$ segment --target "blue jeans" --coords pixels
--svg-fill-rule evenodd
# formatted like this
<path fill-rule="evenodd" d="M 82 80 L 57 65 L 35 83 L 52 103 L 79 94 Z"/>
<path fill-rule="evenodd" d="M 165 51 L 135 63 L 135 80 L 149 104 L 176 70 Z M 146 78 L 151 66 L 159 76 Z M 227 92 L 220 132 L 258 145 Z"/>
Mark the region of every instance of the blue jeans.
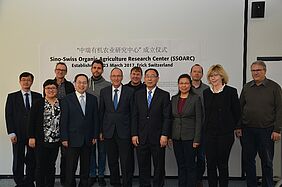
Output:
<path fill-rule="evenodd" d="M 273 126 L 268 128 L 245 128 L 243 131 L 242 141 L 243 145 L 243 157 L 245 165 L 246 172 L 247 186 L 250 187 L 257 187 L 256 164 L 255 158 L 258 153 L 261 160 L 262 172 L 262 187 L 273 187 L 273 167 L 274 145 L 274 141 L 271 140 L 271 135 L 273 131 Z"/>
<path fill-rule="evenodd" d="M 98 140 L 96 144 L 92 146 L 91 154 L 90 169 L 90 177 L 96 177 L 97 173 L 97 168 L 98 170 L 98 177 L 104 177 L 105 167 L 106 157 L 106 153 L 104 143 L 104 141 L 102 141 Z M 97 158 L 96 160 L 97 155 L 96 150 L 96 146 L 98 149 L 98 166 L 97 163 Z"/>
<path fill-rule="evenodd" d="M 193 146 L 193 140 L 173 140 L 173 146 L 176 159 L 178 168 L 178 180 L 179 178 L 178 185 L 180 187 L 195 187 L 196 185 L 197 174 L 195 158 L 196 156 L 196 150 Z"/>

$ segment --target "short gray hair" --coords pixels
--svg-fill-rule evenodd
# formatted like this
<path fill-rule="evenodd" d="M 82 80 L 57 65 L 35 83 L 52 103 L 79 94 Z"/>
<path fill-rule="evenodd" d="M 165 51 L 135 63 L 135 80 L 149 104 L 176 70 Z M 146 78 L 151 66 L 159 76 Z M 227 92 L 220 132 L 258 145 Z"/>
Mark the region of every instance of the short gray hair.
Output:
<path fill-rule="evenodd" d="M 251 68 L 253 65 L 258 65 L 262 66 L 264 70 L 266 70 L 266 66 L 265 62 L 261 60 L 258 60 L 254 62 L 251 64 Z"/>

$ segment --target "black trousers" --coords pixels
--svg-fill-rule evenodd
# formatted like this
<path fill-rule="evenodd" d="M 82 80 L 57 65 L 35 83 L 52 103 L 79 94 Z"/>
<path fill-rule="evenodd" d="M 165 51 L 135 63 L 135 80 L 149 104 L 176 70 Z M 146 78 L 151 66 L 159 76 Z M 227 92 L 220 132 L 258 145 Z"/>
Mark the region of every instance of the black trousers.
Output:
<path fill-rule="evenodd" d="M 207 171 L 209 187 L 217 187 L 218 185 L 218 180 L 219 182 L 219 186 L 222 187 L 227 187 L 228 185 L 228 180 L 229 174 L 228 163 L 231 149 L 234 142 L 234 134 L 233 132 L 228 134 L 222 135 L 210 135 L 208 132 L 206 135 L 206 151 L 207 167 Z M 218 173 L 217 175 L 217 171 L 218 169 Z"/>
<path fill-rule="evenodd" d="M 131 142 L 130 138 L 126 139 L 122 139 L 118 137 L 117 133 L 115 132 L 112 138 L 109 139 L 105 139 L 105 145 L 110 173 L 110 184 L 114 186 L 119 186 L 121 185 L 120 178 L 120 172 L 119 159 L 120 161 L 122 177 L 122 186 L 125 187 L 131 187 L 132 185 L 132 169 L 133 171 L 132 164 L 132 149 Z"/>
<path fill-rule="evenodd" d="M 75 176 L 75 175 L 77 169 L 78 161 L 80 158 L 80 178 L 79 187 L 87 187 L 88 185 L 90 162 L 91 146 L 89 145 L 84 145 L 81 147 L 68 147 L 66 150 L 66 172 L 65 187 L 76 187 Z"/>
<path fill-rule="evenodd" d="M 30 148 L 27 143 L 27 141 L 18 141 L 17 143 L 12 145 L 13 147 L 13 169 L 14 180 L 18 187 L 19 186 L 25 186 L 30 187 L 34 186 L 35 174 L 35 156 L 34 149 Z M 26 177 L 24 177 L 24 165 L 26 166 L 25 169 Z"/>
<path fill-rule="evenodd" d="M 61 152 L 60 167 L 60 177 L 61 183 L 65 184 L 64 183 L 65 181 L 65 177 L 66 163 L 66 156 L 65 151 L 66 153 L 66 149 L 62 144 L 60 147 Z"/>
<path fill-rule="evenodd" d="M 142 145 L 138 145 L 137 149 L 137 155 L 139 171 L 139 179 L 140 187 L 147 187 L 151 186 L 151 180 L 150 182 L 151 174 L 151 156 L 153 159 L 154 172 L 153 185 L 155 187 L 160 187 L 164 186 L 165 172 L 165 148 L 161 148 L 159 144 L 153 144 L 147 143 Z"/>
<path fill-rule="evenodd" d="M 44 145 L 37 145 L 36 150 L 36 187 L 54 187 L 55 179 L 55 173 L 56 169 L 55 167 L 58 154 L 59 147 L 59 143 L 55 144 L 57 145 L 53 145 L 49 147 L 48 147 Z"/>

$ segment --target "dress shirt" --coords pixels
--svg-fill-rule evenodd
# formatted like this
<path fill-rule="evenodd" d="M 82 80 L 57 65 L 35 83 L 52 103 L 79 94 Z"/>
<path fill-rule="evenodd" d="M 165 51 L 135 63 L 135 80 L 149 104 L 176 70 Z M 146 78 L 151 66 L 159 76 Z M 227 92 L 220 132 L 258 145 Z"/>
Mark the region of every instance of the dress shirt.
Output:
<path fill-rule="evenodd" d="M 22 90 L 21 89 L 22 97 L 23 97 L 24 105 L 26 108 L 26 104 L 25 101 L 26 103 L 26 98 L 25 94 L 28 93 L 29 103 L 30 108 L 32 106 L 32 102 L 31 91 L 26 92 Z"/>
<path fill-rule="evenodd" d="M 112 100 L 114 103 L 114 98 L 116 88 L 118 90 L 117 92 L 118 98 L 117 102 L 118 101 L 117 103 L 119 103 L 121 93 L 122 87 L 122 85 L 121 85 L 117 88 L 113 87 L 112 85 Z"/>
<path fill-rule="evenodd" d="M 156 89 L 156 87 L 155 87 L 151 90 L 150 91 L 147 87 L 146 89 L 147 93 L 147 97 L 148 99 L 149 91 L 153 92 L 151 94 L 153 100 L 153 96 Z"/>
<path fill-rule="evenodd" d="M 81 97 L 79 96 L 83 95 L 84 96 L 83 99 L 86 104 L 86 92 L 85 92 L 82 94 L 76 91 L 75 92 L 75 93 L 80 104 Z"/>
<path fill-rule="evenodd" d="M 212 93 L 218 93 L 222 92 L 226 84 L 223 84 L 223 85 L 219 90 L 215 92 L 212 87 L 211 85 L 210 87 L 210 91 L 211 89 Z"/>

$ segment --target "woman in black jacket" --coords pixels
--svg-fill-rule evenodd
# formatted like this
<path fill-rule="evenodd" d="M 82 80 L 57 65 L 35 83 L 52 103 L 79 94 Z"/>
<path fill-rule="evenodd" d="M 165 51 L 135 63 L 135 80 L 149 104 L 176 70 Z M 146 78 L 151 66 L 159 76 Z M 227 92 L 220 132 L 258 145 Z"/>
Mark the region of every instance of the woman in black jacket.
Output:
<path fill-rule="evenodd" d="M 41 99 L 34 103 L 31 109 L 29 119 L 28 135 L 29 137 L 29 147 L 35 148 L 36 156 L 36 187 L 54 187 L 55 177 L 55 165 L 58 153 L 60 143 L 59 128 L 60 117 L 61 113 L 61 109 L 59 101 L 57 98 L 57 90 L 58 86 L 55 80 L 48 79 L 44 82 L 43 86 L 43 90 L 44 98 Z"/>
<path fill-rule="evenodd" d="M 235 88 L 226 85 L 228 82 L 228 78 L 227 74 L 221 65 L 217 64 L 210 67 L 207 74 L 207 79 L 211 86 L 210 89 L 206 89 L 203 93 L 204 98 L 205 116 L 204 131 L 206 139 L 206 147 L 207 169 L 209 187 L 217 187 L 218 181 L 220 187 L 227 187 L 229 174 L 228 169 L 228 163 L 231 149 L 234 142 L 234 131 L 237 127 L 238 122 L 240 117 L 240 105 L 237 92 Z"/>

